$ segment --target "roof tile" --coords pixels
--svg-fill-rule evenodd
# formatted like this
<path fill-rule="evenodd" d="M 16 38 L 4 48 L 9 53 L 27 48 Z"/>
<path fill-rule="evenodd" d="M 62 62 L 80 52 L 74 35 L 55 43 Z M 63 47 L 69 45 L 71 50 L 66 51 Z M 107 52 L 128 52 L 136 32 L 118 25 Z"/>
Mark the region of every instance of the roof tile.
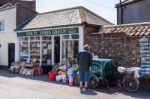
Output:
<path fill-rule="evenodd" d="M 61 26 L 72 25 L 81 24 L 85 22 L 89 24 L 102 25 L 108 25 L 112 24 L 112 23 L 101 17 L 97 15 L 91 11 L 83 7 L 79 6 L 80 7 L 77 7 L 65 9 L 54 11 L 43 13 L 39 14 L 32 19 L 34 20 L 32 20 L 26 25 L 22 28 L 18 29 L 19 30 L 34 29 L 38 28 L 53 27 Z"/>
<path fill-rule="evenodd" d="M 141 23 L 135 24 L 131 24 L 117 25 L 103 26 L 101 27 L 99 33 L 95 33 L 98 34 L 104 34 L 109 32 L 110 33 L 124 33 L 130 36 L 139 36 L 150 35 L 150 22 L 146 22 L 148 23 Z"/>

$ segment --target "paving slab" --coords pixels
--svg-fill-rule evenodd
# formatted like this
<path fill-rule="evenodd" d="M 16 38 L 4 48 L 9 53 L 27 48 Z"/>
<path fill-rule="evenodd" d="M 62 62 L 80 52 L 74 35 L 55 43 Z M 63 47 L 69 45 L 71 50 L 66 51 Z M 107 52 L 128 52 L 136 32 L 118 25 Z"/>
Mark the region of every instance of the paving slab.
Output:
<path fill-rule="evenodd" d="M 47 75 L 29 77 L 25 76 L 22 76 L 17 74 L 13 74 L 7 71 L 1 70 L 0 71 L 0 99 L 150 99 L 150 92 L 141 90 L 135 93 L 129 93 L 119 88 L 114 88 L 111 90 L 105 87 L 102 87 L 95 90 L 82 91 L 82 93 L 79 89 L 78 86 L 70 86 L 62 83 L 58 83 L 54 81 L 51 81 L 49 80 Z"/>

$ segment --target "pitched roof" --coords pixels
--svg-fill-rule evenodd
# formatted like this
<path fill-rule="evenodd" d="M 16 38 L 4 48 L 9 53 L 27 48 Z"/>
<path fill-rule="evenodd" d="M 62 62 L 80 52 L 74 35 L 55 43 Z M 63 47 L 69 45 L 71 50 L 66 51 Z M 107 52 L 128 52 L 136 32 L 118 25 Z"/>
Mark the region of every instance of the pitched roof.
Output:
<path fill-rule="evenodd" d="M 38 14 L 37 16 L 30 21 L 27 25 L 22 28 L 16 30 L 27 30 L 41 28 L 51 27 L 64 26 L 74 25 L 81 24 L 85 22 L 89 24 L 100 25 L 107 25 L 112 24 L 112 23 L 101 17 L 97 15 L 91 11 L 90 11 L 87 9 L 83 7 L 79 6 L 80 7 L 77 7 L 65 9 L 54 11 L 43 13 Z"/>
<path fill-rule="evenodd" d="M 115 33 L 124 33 L 129 36 L 146 36 L 150 35 L 150 22 L 146 22 L 144 23 L 131 24 L 117 25 L 107 26 L 103 26 L 101 27 L 99 32 L 97 33 L 92 33 L 95 34 L 108 34 L 112 33 L 110 34 Z"/>
<path fill-rule="evenodd" d="M 35 8 L 36 0 L 0 0 L 0 6 L 2 6 L 8 3 L 12 3 L 10 4 L 14 5 L 18 3 L 23 5 L 30 9 L 35 11 Z"/>
<path fill-rule="evenodd" d="M 15 6 L 10 3 L 7 3 L 2 6 L 0 6 L 0 11 L 2 11 L 14 8 Z"/>

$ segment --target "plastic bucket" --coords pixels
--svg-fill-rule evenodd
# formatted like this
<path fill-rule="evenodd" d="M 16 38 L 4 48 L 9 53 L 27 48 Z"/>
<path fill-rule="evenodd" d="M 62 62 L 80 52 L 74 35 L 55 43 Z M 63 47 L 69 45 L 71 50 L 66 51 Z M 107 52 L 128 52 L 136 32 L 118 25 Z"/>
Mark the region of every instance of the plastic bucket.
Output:
<path fill-rule="evenodd" d="M 48 76 L 51 81 L 55 81 L 56 79 L 56 73 L 54 72 L 50 72 L 49 71 Z"/>

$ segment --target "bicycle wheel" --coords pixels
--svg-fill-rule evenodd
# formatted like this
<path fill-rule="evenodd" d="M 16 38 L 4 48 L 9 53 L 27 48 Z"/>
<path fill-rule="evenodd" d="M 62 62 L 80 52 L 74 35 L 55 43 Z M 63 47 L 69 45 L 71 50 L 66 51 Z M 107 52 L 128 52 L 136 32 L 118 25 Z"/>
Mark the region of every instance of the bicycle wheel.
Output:
<path fill-rule="evenodd" d="M 97 76 L 93 75 L 92 74 L 89 78 L 88 87 L 92 89 L 93 89 L 97 88 L 99 84 L 99 80 Z"/>
<path fill-rule="evenodd" d="M 127 78 L 124 79 L 123 87 L 126 91 L 131 92 L 136 92 L 137 91 L 139 86 L 139 82 L 137 78 L 131 77 Z"/>

